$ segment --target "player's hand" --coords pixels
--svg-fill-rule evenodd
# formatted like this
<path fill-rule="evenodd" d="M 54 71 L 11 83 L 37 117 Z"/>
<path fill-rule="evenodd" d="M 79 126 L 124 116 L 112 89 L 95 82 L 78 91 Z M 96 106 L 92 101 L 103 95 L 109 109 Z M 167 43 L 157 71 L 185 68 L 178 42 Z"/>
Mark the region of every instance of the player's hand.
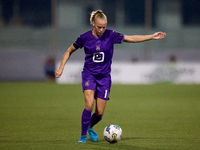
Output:
<path fill-rule="evenodd" d="M 166 33 L 160 32 L 156 32 L 155 34 L 154 32 L 152 39 L 157 40 L 158 39 L 162 39 L 166 37 Z"/>
<path fill-rule="evenodd" d="M 62 75 L 63 70 L 61 69 L 57 69 L 59 70 L 55 71 L 55 77 L 58 78 Z"/>

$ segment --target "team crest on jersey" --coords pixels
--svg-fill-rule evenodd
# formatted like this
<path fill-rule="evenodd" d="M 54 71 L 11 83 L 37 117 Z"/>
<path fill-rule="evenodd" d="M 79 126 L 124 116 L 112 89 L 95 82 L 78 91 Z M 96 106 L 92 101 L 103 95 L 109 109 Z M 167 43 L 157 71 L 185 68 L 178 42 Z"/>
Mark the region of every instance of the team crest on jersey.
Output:
<path fill-rule="evenodd" d="M 89 81 L 86 81 L 85 84 L 86 87 L 90 86 L 89 85 Z"/>
<path fill-rule="evenodd" d="M 100 45 L 96 45 L 96 51 L 100 51 L 101 49 L 100 50 Z"/>

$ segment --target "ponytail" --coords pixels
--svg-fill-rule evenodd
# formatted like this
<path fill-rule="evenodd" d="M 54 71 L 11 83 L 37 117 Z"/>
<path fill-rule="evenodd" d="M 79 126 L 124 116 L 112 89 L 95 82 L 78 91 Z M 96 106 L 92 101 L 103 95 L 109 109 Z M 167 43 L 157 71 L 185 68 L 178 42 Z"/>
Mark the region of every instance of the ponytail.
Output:
<path fill-rule="evenodd" d="M 91 14 L 90 18 L 90 22 L 92 25 L 94 21 L 95 23 L 96 18 L 106 19 L 107 21 L 107 18 L 105 14 L 104 14 L 102 10 L 96 10 L 98 11 L 93 11 Z"/>

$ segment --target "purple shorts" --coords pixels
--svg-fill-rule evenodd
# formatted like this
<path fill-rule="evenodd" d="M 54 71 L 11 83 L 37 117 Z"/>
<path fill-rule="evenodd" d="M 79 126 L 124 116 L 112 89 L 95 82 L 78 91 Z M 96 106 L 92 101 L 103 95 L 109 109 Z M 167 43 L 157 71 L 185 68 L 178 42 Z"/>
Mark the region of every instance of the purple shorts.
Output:
<path fill-rule="evenodd" d="M 109 100 L 109 96 L 111 87 L 111 78 L 110 74 L 106 76 L 94 75 L 88 74 L 90 73 L 82 72 L 82 87 L 83 91 L 86 90 L 94 90 L 95 92 L 95 97 L 101 98 L 101 99 L 105 100 Z"/>

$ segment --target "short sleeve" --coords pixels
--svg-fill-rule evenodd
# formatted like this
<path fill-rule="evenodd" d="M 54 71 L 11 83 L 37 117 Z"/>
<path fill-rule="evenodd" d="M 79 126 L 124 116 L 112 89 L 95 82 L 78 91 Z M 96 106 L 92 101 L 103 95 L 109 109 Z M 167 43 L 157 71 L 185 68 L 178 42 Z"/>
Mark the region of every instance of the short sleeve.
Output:
<path fill-rule="evenodd" d="M 81 36 L 79 36 L 75 42 L 76 46 L 80 48 L 84 47 L 83 46 L 83 41 Z"/>
<path fill-rule="evenodd" d="M 122 43 L 124 39 L 124 35 L 115 31 L 113 31 L 112 35 L 113 39 L 112 37 L 113 41 L 114 44 L 118 43 Z"/>

